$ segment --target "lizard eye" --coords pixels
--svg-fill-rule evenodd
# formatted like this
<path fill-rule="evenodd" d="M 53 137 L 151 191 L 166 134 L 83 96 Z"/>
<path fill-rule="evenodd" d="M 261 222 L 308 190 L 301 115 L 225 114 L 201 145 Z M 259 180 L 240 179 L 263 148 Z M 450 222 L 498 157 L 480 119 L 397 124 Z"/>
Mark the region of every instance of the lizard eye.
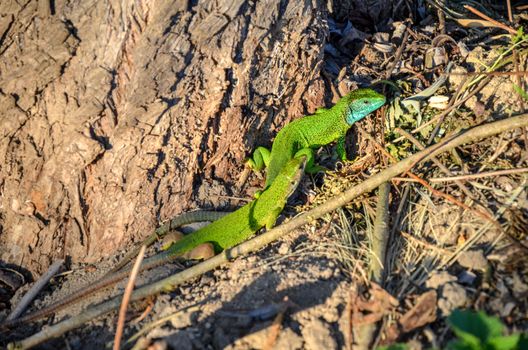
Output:
<path fill-rule="evenodd" d="M 362 102 L 366 105 L 370 104 L 371 103 L 367 100 L 365 100 Z"/>

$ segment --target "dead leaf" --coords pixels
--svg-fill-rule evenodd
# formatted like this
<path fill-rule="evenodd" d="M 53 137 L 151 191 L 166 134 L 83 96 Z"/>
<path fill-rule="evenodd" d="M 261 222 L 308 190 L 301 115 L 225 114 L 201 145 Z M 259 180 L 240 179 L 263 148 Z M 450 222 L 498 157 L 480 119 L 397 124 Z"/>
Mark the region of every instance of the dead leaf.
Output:
<path fill-rule="evenodd" d="M 393 324 L 386 332 L 386 338 L 383 343 L 391 343 L 397 340 L 400 336 L 413 330 L 419 328 L 436 320 L 437 304 L 437 294 L 435 290 L 431 290 L 417 297 L 416 304 L 398 320 L 398 324 Z"/>
<path fill-rule="evenodd" d="M 412 330 L 423 326 L 436 320 L 436 310 L 437 294 L 435 290 L 431 290 L 419 296 L 414 307 L 409 310 L 405 315 L 401 317 L 399 321 L 402 331 L 406 333 Z"/>
<path fill-rule="evenodd" d="M 352 322 L 354 326 L 374 323 L 382 319 L 386 315 L 392 312 L 399 304 L 398 300 L 387 292 L 377 284 L 371 282 L 371 287 L 368 291 L 369 294 L 368 299 L 363 296 L 357 295 L 351 297 L 356 299 L 352 303 L 353 307 L 352 314 Z"/>

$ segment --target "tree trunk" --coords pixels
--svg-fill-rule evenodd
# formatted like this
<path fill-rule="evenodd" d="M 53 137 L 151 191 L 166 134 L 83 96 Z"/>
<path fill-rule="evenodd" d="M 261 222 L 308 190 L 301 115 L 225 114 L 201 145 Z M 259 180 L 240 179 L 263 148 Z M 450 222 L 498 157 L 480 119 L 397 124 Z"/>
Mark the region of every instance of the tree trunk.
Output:
<path fill-rule="evenodd" d="M 218 194 L 229 193 L 243 169 L 243 160 L 257 144 L 269 145 L 277 127 L 324 104 L 320 69 L 327 32 L 325 2 L 321 0 L 219 1 L 26 1 L 5 0 L 0 3 L 0 118 L 2 137 L 0 145 L 0 259 L 41 273 L 54 259 L 67 257 L 89 262 L 108 255 L 131 239 L 144 238 L 159 222 L 197 206 L 211 208 L 219 204 Z"/>

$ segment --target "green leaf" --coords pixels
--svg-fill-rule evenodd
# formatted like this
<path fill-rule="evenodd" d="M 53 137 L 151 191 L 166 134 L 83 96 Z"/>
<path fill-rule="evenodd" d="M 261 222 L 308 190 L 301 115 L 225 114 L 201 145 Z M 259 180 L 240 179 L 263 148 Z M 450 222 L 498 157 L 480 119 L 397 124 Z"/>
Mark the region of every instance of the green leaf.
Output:
<path fill-rule="evenodd" d="M 391 144 L 388 144 L 390 145 L 387 145 L 388 151 L 391 156 L 397 159 L 398 159 L 398 149 L 395 145 Z"/>
<path fill-rule="evenodd" d="M 498 318 L 488 316 L 482 311 L 476 313 L 466 310 L 463 311 L 459 310 L 455 310 L 448 318 L 448 323 L 458 337 L 468 342 L 473 344 L 476 338 L 482 343 L 486 343 L 488 339 L 502 335 L 504 326 Z"/>
<path fill-rule="evenodd" d="M 400 343 L 397 343 L 386 346 L 377 347 L 376 350 L 408 350 L 408 348 L 406 344 Z"/>
<path fill-rule="evenodd" d="M 434 124 L 433 126 L 432 124 L 425 127 L 420 130 L 420 134 L 423 138 L 427 138 L 433 130 L 434 128 Z"/>
<path fill-rule="evenodd" d="M 458 339 L 456 340 L 450 341 L 447 345 L 446 349 L 449 350 L 482 350 L 482 347 L 479 341 L 477 339 L 476 343 L 470 343 L 463 341 L 465 340 Z"/>
<path fill-rule="evenodd" d="M 488 340 L 488 348 L 490 348 L 494 350 L 513 350 L 517 348 L 517 344 L 519 343 L 520 335 L 521 334 L 511 334 L 513 335 L 505 336 L 498 336 Z"/>
<path fill-rule="evenodd" d="M 524 36 L 524 33 L 523 28 L 521 25 L 517 31 L 516 35 L 512 37 L 512 43 L 514 43 L 514 44 L 522 40 Z"/>
<path fill-rule="evenodd" d="M 519 341 L 517 345 L 517 349 L 521 350 L 524 349 L 528 349 L 528 333 L 524 334 L 521 334 L 520 337 Z"/>

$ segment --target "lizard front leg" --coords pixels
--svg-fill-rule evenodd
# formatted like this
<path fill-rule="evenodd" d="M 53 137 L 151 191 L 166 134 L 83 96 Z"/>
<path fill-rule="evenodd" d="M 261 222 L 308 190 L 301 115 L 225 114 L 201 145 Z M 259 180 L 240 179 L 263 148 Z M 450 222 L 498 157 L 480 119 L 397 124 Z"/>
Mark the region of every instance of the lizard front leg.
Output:
<path fill-rule="evenodd" d="M 252 157 L 246 158 L 245 162 L 251 169 L 255 171 L 259 171 L 263 169 L 269 165 L 271 154 L 270 150 L 264 147 L 257 147 L 253 153 Z"/>
<path fill-rule="evenodd" d="M 338 157 L 341 161 L 346 161 L 347 159 L 345 144 L 345 137 L 343 136 L 337 140 L 336 148 L 336 152 Z"/>

